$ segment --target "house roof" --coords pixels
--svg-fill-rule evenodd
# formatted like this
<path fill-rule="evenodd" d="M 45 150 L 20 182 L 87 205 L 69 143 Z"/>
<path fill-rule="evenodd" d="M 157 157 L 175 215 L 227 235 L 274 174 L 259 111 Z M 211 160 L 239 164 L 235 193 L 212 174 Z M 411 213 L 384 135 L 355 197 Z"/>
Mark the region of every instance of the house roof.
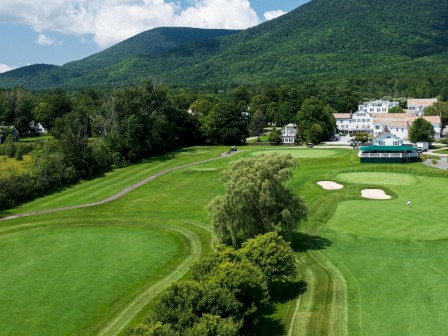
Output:
<path fill-rule="evenodd" d="M 373 141 L 378 141 L 384 140 L 390 138 L 397 140 L 403 141 L 402 140 L 402 139 L 395 135 L 389 132 L 384 132 L 373 138 Z"/>
<path fill-rule="evenodd" d="M 334 118 L 337 119 L 351 119 L 351 113 L 333 113 Z"/>
<path fill-rule="evenodd" d="M 379 151 L 394 152 L 413 151 L 417 151 L 417 148 L 409 146 L 382 146 L 370 145 L 372 146 L 368 146 L 360 147 L 360 151 Z"/>
<path fill-rule="evenodd" d="M 13 126 L 0 126 L 0 130 L 6 130 L 8 129 L 13 131 L 17 133 L 19 133 L 19 131 Z"/>
<path fill-rule="evenodd" d="M 437 102 L 437 98 L 423 99 L 419 99 L 409 98 L 407 101 L 408 108 L 409 106 L 413 106 L 424 107 L 430 106 L 436 102 Z"/>
<path fill-rule="evenodd" d="M 440 124 L 441 122 L 440 116 L 415 116 L 409 113 L 402 113 L 392 114 L 388 113 L 386 114 L 375 114 L 374 124 L 383 124 L 397 126 L 406 126 L 405 123 L 410 123 L 414 122 L 418 118 L 422 118 L 433 124 Z"/>

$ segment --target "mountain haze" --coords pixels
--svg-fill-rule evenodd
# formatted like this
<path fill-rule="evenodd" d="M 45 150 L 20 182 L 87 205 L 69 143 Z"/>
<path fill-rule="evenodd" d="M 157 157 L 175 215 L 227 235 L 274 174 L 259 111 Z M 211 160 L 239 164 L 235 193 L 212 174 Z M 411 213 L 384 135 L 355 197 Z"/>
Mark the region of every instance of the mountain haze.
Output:
<path fill-rule="evenodd" d="M 76 87 L 114 85 L 123 85 L 138 82 L 151 77 L 175 86 L 211 86 L 216 87 L 233 84 L 276 81 L 295 81 L 312 79 L 422 76 L 441 76 L 448 79 L 448 2 L 444 0 L 314 0 L 283 16 L 243 31 L 210 30 L 179 28 L 159 28 L 138 35 L 106 50 L 82 60 L 69 63 L 61 67 L 49 66 L 37 69 L 32 66 L 11 71 L 0 75 L 0 87 L 9 87 L 17 85 L 34 88 L 45 88 L 57 86 Z"/>

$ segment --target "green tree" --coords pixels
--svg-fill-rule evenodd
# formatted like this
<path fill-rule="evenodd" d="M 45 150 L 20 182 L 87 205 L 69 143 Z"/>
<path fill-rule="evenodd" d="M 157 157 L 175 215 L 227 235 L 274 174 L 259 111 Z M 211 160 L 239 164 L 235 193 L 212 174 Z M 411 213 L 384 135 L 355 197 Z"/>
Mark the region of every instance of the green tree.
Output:
<path fill-rule="evenodd" d="M 413 143 L 420 142 L 430 142 L 434 140 L 434 129 L 430 122 L 422 118 L 417 118 L 412 124 L 409 129 L 408 136 L 409 136 L 409 140 Z"/>
<path fill-rule="evenodd" d="M 24 148 L 22 143 L 18 143 L 16 147 L 15 155 L 15 159 L 18 161 L 22 161 L 23 159 L 24 152 Z"/>
<path fill-rule="evenodd" d="M 232 317 L 224 318 L 223 317 L 209 314 L 204 314 L 193 327 L 184 331 L 183 334 L 186 336 L 196 336 L 200 335 L 205 336 L 239 336 L 242 325 L 241 321 L 235 321 L 235 318 Z"/>
<path fill-rule="evenodd" d="M 316 123 L 312 124 L 310 128 L 305 130 L 303 134 L 303 137 L 307 143 L 319 144 L 323 136 L 323 130 L 320 124 Z"/>
<path fill-rule="evenodd" d="M 303 135 L 308 133 L 306 131 L 311 129 L 314 124 L 319 124 L 322 129 L 321 137 L 318 142 L 323 140 L 334 134 L 336 127 L 336 122 L 333 114 L 337 111 L 327 105 L 322 101 L 315 97 L 310 98 L 305 100 L 302 105 L 300 111 L 296 114 L 296 119 L 299 126 L 300 133 Z"/>
<path fill-rule="evenodd" d="M 276 129 L 274 126 L 273 128 L 269 134 L 268 137 L 268 141 L 272 143 L 279 144 L 282 142 L 281 131 Z"/>
<path fill-rule="evenodd" d="M 297 162 L 290 155 L 282 156 L 276 153 L 271 153 L 253 158 L 240 159 L 231 163 L 229 169 L 222 174 L 222 179 L 225 183 L 226 193 L 213 199 L 208 206 L 209 216 L 212 222 L 214 230 L 221 242 L 231 242 L 234 246 L 238 246 L 240 242 L 257 235 L 272 231 L 277 231 L 287 240 L 291 239 L 292 233 L 302 220 L 306 219 L 307 209 L 300 197 L 283 185 L 292 175 L 291 168 L 297 167 Z"/>
<path fill-rule="evenodd" d="M 15 154 L 16 150 L 16 146 L 14 143 L 13 137 L 12 133 L 10 133 L 6 136 L 5 141 L 3 144 L 4 154 L 10 158 L 13 158 Z"/>
<path fill-rule="evenodd" d="M 148 321 L 153 325 L 159 322 L 164 325 L 168 325 L 176 331 L 182 332 L 192 327 L 200 322 L 201 318 L 204 314 L 208 314 L 219 317 L 238 316 L 245 311 L 243 304 L 235 297 L 235 292 L 226 287 L 222 286 L 215 281 L 205 281 L 202 277 L 201 282 L 195 281 L 186 281 L 172 284 L 160 297 L 155 303 Z"/>
<path fill-rule="evenodd" d="M 297 275 L 297 268 L 294 257 L 294 253 L 289 243 L 285 242 L 283 238 L 275 232 L 270 232 L 263 235 L 259 235 L 244 242 L 239 252 L 250 261 L 258 266 L 265 275 L 269 283 L 278 282 L 294 281 Z"/>
<path fill-rule="evenodd" d="M 395 106 L 389 109 L 388 113 L 404 113 L 404 111 L 402 107 L 398 105 L 399 106 Z"/>
<path fill-rule="evenodd" d="M 441 116 L 442 126 L 444 129 L 448 124 L 448 102 L 445 102 L 439 101 L 428 107 L 424 109 L 424 115 L 427 116 Z"/>
<path fill-rule="evenodd" d="M 263 134 L 264 128 L 266 123 L 265 121 L 265 117 L 262 111 L 258 109 L 252 117 L 249 126 L 249 131 L 250 135 L 258 137 L 258 141 L 260 141 L 260 135 Z"/>

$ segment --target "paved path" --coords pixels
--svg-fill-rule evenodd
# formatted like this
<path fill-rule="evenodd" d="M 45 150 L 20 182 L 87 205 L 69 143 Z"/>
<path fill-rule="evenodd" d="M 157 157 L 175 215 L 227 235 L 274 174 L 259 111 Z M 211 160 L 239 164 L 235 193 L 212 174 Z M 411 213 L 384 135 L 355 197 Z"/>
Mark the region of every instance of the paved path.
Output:
<path fill-rule="evenodd" d="M 97 202 L 73 206 L 31 212 L 24 213 L 12 215 L 0 218 L 0 222 L 28 216 L 51 213 L 62 211 L 75 209 L 95 206 L 105 204 L 113 201 L 125 195 L 143 185 L 153 180 L 158 177 L 173 171 L 189 167 L 195 165 L 204 163 L 216 160 L 237 154 L 243 151 L 238 151 L 227 154 L 229 153 L 224 153 L 219 157 L 200 161 L 164 170 L 145 179 L 137 183 L 126 188 L 114 195 L 110 197 Z"/>

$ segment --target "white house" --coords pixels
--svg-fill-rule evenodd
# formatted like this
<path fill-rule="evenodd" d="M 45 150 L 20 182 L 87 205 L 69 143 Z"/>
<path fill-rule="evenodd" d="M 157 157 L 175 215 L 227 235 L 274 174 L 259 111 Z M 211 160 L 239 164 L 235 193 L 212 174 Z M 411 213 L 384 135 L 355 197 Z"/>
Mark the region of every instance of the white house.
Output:
<path fill-rule="evenodd" d="M 31 121 L 29 125 L 36 133 L 40 134 L 44 134 L 48 133 L 48 130 L 40 123 L 35 123 L 35 121 Z"/>
<path fill-rule="evenodd" d="M 435 139 L 440 139 L 442 129 L 442 125 L 440 116 L 424 116 L 418 117 L 411 114 L 405 113 L 397 113 L 395 114 L 387 114 L 379 115 L 375 116 L 373 123 L 373 128 L 374 130 L 373 135 L 376 136 L 385 132 L 389 132 L 405 140 L 408 140 L 408 134 L 409 128 L 412 124 L 417 118 L 422 118 L 431 123 L 434 129 L 435 135 L 434 134 Z"/>
<path fill-rule="evenodd" d="M 298 137 L 298 129 L 296 124 L 293 124 L 291 123 L 287 125 L 281 131 L 282 143 L 285 144 L 294 144 L 296 141 Z"/>
<path fill-rule="evenodd" d="M 422 116 L 425 108 L 430 106 L 437 102 L 437 98 L 423 99 L 419 99 L 409 98 L 407 101 L 408 112 L 413 114 L 416 116 Z"/>
<path fill-rule="evenodd" d="M 399 102 L 394 102 L 379 100 L 373 100 L 375 101 L 363 102 L 363 104 L 358 105 L 358 111 L 361 111 L 373 113 L 388 113 L 389 109 L 393 107 L 399 106 Z"/>
<path fill-rule="evenodd" d="M 13 126 L 0 126 L 0 144 L 1 144 L 5 141 L 7 136 L 10 134 L 12 134 L 14 143 L 19 141 L 19 131 Z"/>

